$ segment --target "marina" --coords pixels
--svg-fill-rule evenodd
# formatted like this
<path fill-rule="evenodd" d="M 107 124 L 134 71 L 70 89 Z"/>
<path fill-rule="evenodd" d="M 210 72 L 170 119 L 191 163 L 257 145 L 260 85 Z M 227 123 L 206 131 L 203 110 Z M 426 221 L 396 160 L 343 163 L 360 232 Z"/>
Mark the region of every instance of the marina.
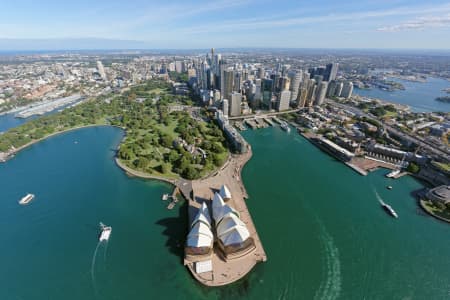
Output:
<path fill-rule="evenodd" d="M 17 118 L 28 118 L 35 115 L 42 115 L 46 113 L 50 112 L 59 108 L 76 102 L 82 100 L 83 97 L 79 94 L 75 94 L 67 97 L 61 98 L 54 100 L 48 100 L 37 103 L 30 107 L 20 111 L 14 115 Z"/>

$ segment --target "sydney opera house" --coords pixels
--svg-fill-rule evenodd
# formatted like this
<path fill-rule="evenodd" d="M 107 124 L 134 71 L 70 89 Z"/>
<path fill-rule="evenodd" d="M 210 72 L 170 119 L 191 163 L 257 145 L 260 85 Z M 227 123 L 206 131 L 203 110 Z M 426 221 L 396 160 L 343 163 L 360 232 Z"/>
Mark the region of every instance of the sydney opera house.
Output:
<path fill-rule="evenodd" d="M 226 260 L 237 258 L 245 255 L 255 249 L 255 244 L 246 225 L 241 219 L 239 214 L 234 208 L 226 203 L 233 198 L 227 186 L 223 185 L 219 192 L 215 192 L 212 201 L 207 201 L 203 202 L 195 217 L 191 223 L 189 233 L 187 239 L 185 252 L 187 256 L 203 257 L 207 258 L 213 254 L 215 244 L 216 246 L 216 253 Z M 211 202 L 210 207 L 212 210 L 212 219 L 206 202 Z"/>

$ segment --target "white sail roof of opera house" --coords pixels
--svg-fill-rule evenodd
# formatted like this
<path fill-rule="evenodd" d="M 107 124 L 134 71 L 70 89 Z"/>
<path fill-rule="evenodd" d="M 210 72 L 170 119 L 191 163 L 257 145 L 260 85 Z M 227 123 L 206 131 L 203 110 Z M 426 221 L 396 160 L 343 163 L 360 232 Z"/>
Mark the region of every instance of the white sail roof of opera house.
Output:
<path fill-rule="evenodd" d="M 226 185 L 222 185 L 221 189 L 220 190 L 220 195 L 223 199 L 228 200 L 226 199 L 230 199 L 232 198 L 231 193 L 227 187 Z"/>
<path fill-rule="evenodd" d="M 205 202 L 203 202 L 201 207 L 200 208 L 191 225 L 191 226 L 195 225 L 199 221 L 204 223 L 208 225 L 208 227 L 211 227 L 211 220 L 208 208 Z"/>
<path fill-rule="evenodd" d="M 231 213 L 236 214 L 238 218 L 240 216 L 239 215 L 237 211 L 228 205 L 224 203 L 224 202 L 221 196 L 217 193 L 215 193 L 213 198 L 213 202 L 212 206 L 213 210 L 213 217 L 216 223 L 217 224 L 226 214 Z"/>
<path fill-rule="evenodd" d="M 196 248 L 205 247 L 211 247 L 213 243 L 213 235 L 209 227 L 205 224 L 201 222 L 197 222 L 192 228 L 188 235 L 187 239 L 187 243 L 186 243 L 188 247 L 198 247 Z"/>
<path fill-rule="evenodd" d="M 215 193 L 213 197 L 212 205 L 213 213 L 213 219 L 217 221 L 221 219 L 219 219 L 217 218 L 218 214 L 221 210 L 221 208 L 225 206 L 225 204 L 221 196 L 217 193 Z"/>
<path fill-rule="evenodd" d="M 220 223 L 217 229 L 217 234 L 220 240 L 222 241 L 223 245 L 227 246 L 235 244 L 239 244 L 247 240 L 250 236 L 249 232 L 247 228 L 243 222 L 233 214 L 228 214 Z"/>

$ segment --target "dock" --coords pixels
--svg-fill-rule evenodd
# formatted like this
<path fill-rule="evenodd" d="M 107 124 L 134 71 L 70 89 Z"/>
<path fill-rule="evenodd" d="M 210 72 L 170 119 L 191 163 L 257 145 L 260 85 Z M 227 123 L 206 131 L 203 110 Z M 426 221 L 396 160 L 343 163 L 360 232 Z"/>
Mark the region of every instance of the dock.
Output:
<path fill-rule="evenodd" d="M 257 129 L 258 127 L 254 120 L 248 119 L 247 118 L 244 122 L 252 129 Z"/>
<path fill-rule="evenodd" d="M 272 120 L 276 123 L 280 124 L 280 126 L 282 121 L 275 116 L 271 118 L 273 119 Z"/>
<path fill-rule="evenodd" d="M 232 207 L 239 212 L 241 219 L 247 227 L 251 237 L 254 241 L 255 247 L 252 251 L 233 258 L 225 258 L 216 245 L 210 257 L 206 259 L 197 259 L 190 256 L 186 256 L 184 262 L 196 280 L 207 286 L 223 286 L 237 281 L 250 272 L 257 263 L 267 261 L 266 255 L 245 201 L 248 197 L 247 193 L 240 177 L 242 168 L 251 157 L 251 148 L 247 153 L 239 155 L 233 155 L 225 167 L 212 176 L 201 180 L 192 181 L 192 187 L 193 199 L 189 199 L 188 212 L 190 224 L 204 201 L 211 208 L 211 200 L 215 191 L 218 191 L 224 183 L 230 190 L 232 197 L 227 203 Z M 212 270 L 207 272 L 197 273 L 194 265 L 205 264 L 212 266 Z"/>
<path fill-rule="evenodd" d="M 267 122 L 266 124 L 262 118 L 255 118 L 254 121 L 255 119 L 255 123 L 256 123 L 258 128 L 264 128 L 268 127 Z"/>
<path fill-rule="evenodd" d="M 274 126 L 274 124 L 271 119 L 266 117 L 267 118 L 263 118 L 264 121 L 270 126 Z"/>

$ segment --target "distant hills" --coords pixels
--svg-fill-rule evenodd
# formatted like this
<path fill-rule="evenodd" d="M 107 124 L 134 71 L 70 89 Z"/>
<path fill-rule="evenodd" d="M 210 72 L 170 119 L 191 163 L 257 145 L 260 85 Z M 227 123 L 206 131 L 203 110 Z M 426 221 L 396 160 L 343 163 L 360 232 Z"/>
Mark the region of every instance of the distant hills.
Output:
<path fill-rule="evenodd" d="M 45 39 L 12 39 L 0 38 L 0 51 L 4 52 L 9 51 L 27 51 L 48 50 L 52 51 L 57 50 L 110 50 L 140 49 L 149 48 L 149 44 L 141 41 L 131 40 L 121 40 L 111 39 L 91 38 Z"/>

